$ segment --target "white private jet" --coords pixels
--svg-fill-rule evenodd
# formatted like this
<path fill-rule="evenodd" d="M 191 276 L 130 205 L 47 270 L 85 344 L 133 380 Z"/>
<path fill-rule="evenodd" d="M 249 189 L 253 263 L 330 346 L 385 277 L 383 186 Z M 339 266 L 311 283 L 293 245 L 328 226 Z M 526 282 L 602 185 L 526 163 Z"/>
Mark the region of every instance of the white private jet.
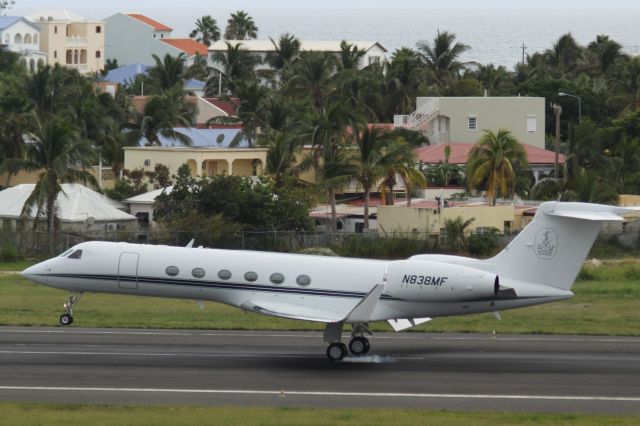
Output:
<path fill-rule="evenodd" d="M 107 293 L 217 301 L 246 310 L 272 316 L 325 323 L 324 340 L 328 343 L 327 356 L 333 361 L 341 360 L 350 352 L 354 355 L 363 355 L 369 351 L 368 323 L 387 320 L 397 332 L 437 317 L 492 312 L 534 305 L 566 299 L 574 296 L 570 289 L 604 221 L 618 221 L 632 209 L 583 203 L 546 202 L 540 205 L 532 222 L 497 256 L 484 260 L 445 255 L 417 255 L 405 260 L 387 261 L 277 253 L 195 248 L 146 245 L 95 241 L 78 244 L 60 255 L 26 269 L 21 274 L 28 279 L 52 287 L 71 291 L 59 322 L 66 326 L 73 322 L 72 310 L 84 292 Z M 352 336 L 348 347 L 340 341 L 344 324 L 352 324 Z"/>

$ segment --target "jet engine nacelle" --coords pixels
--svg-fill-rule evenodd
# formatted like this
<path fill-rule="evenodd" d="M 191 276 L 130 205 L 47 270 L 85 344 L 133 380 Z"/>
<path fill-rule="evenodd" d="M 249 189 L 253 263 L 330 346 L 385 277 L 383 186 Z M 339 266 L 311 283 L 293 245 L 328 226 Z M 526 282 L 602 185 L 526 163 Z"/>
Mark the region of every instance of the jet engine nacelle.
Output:
<path fill-rule="evenodd" d="M 386 291 L 391 296 L 409 300 L 450 302 L 472 300 L 497 296 L 500 287 L 498 276 L 488 272 L 468 267 L 438 262 L 417 260 L 402 260 L 390 262 L 386 275 L 387 282 Z"/>

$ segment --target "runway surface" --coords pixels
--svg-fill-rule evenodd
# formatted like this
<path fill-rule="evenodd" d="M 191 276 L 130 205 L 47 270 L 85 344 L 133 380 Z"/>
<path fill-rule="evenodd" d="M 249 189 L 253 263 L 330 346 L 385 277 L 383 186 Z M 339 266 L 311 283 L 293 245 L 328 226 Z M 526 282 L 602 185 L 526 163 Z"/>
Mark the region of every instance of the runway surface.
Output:
<path fill-rule="evenodd" d="M 640 338 L 581 336 L 546 336 L 462 334 L 378 333 L 371 339 L 374 362 L 344 362 L 332 365 L 326 358 L 320 332 L 165 331 L 161 330 L 0 327 L 0 401 L 41 401 L 108 404 L 157 404 L 349 407 L 400 407 L 429 409 L 640 414 Z"/>

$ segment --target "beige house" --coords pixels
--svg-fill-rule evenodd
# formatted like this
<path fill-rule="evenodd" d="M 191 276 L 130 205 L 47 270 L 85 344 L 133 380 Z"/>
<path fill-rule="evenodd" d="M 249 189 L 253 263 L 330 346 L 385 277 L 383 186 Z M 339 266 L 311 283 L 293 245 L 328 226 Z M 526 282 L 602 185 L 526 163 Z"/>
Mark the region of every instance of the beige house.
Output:
<path fill-rule="evenodd" d="M 451 143 L 476 143 L 484 130 L 491 130 L 496 132 L 501 128 L 506 128 L 523 144 L 541 148 L 545 147 L 545 99 L 540 97 L 419 97 L 416 102 L 417 110 L 409 115 L 398 115 L 394 117 L 394 123 L 396 127 L 403 127 L 423 131 L 429 138 L 432 144 Z"/>
<path fill-rule="evenodd" d="M 387 234 L 400 233 L 414 233 L 423 235 L 428 234 L 434 236 L 440 235 L 447 220 L 454 220 L 459 217 L 464 221 L 474 218 L 474 222 L 467 228 L 468 232 L 480 232 L 485 229 L 495 228 L 504 233 L 510 233 L 514 228 L 516 209 L 513 205 L 489 206 L 485 204 L 453 206 L 439 209 L 435 202 L 414 202 L 411 207 L 401 206 L 377 206 L 377 212 L 378 228 Z"/>
<path fill-rule="evenodd" d="M 64 10 L 42 10 L 28 15 L 27 19 L 41 27 L 39 43 L 39 49 L 47 55 L 47 64 L 52 65 L 59 64 L 67 67 L 76 69 L 81 73 L 89 73 L 98 71 L 104 68 L 105 28 L 105 23 L 101 21 L 89 21 L 80 15 Z"/>

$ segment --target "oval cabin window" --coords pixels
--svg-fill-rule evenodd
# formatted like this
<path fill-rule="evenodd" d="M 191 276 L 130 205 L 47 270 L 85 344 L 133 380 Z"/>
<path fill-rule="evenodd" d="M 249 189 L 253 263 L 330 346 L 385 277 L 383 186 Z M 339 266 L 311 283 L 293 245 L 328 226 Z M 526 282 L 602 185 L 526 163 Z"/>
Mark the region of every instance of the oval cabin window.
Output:
<path fill-rule="evenodd" d="M 283 274 L 279 273 L 272 273 L 270 277 L 270 281 L 275 284 L 280 284 L 284 282 L 285 278 Z"/>
<path fill-rule="evenodd" d="M 296 280 L 297 284 L 303 286 L 308 286 L 311 282 L 311 278 L 307 275 L 299 275 Z"/>
<path fill-rule="evenodd" d="M 223 270 L 225 269 L 218 271 L 218 277 L 223 280 L 228 280 L 232 277 L 232 273 L 228 270 Z"/>
<path fill-rule="evenodd" d="M 244 277 L 246 281 L 252 282 L 256 281 L 258 277 L 257 273 L 253 272 L 254 271 L 249 271 L 244 274 Z"/>
<path fill-rule="evenodd" d="M 192 271 L 192 275 L 196 278 L 202 278 L 205 276 L 205 272 L 204 269 L 200 268 L 194 268 Z"/>
<path fill-rule="evenodd" d="M 175 266 L 168 266 L 165 270 L 166 274 L 170 276 L 177 276 L 179 272 L 179 269 Z"/>

